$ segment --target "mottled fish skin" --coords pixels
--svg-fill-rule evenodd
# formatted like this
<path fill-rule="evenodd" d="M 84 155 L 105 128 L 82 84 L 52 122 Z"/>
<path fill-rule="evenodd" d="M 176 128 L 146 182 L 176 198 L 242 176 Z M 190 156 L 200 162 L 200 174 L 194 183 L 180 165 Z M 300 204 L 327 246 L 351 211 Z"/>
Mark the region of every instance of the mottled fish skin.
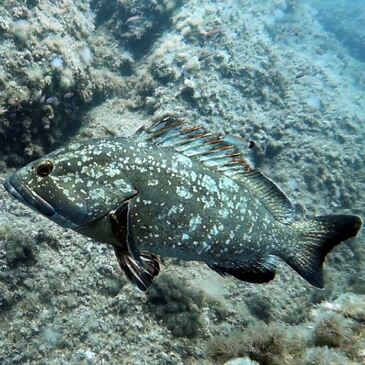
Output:
<path fill-rule="evenodd" d="M 182 155 L 170 152 L 166 153 L 144 146 L 143 152 L 140 145 L 138 154 L 131 165 L 125 167 L 135 182 L 135 187 L 140 193 L 131 203 L 131 213 L 134 237 L 138 238 L 138 246 L 164 256 L 172 256 L 187 260 L 220 261 L 235 261 L 238 257 L 265 254 L 270 250 L 273 254 L 283 235 L 283 227 L 272 219 L 271 215 L 258 199 L 229 177 L 220 174 Z M 124 153 L 132 155 L 131 145 Z"/>
<path fill-rule="evenodd" d="M 329 224 L 327 217 L 311 222 L 315 232 L 308 228 L 309 222 L 293 218 L 293 222 L 277 219 L 265 201 L 266 197 L 260 197 L 251 187 L 249 174 L 241 180 L 220 172 L 218 168 L 212 168 L 171 148 L 160 147 L 148 141 L 133 136 L 129 138 L 117 138 L 94 140 L 75 143 L 60 149 L 24 167 L 6 180 L 5 186 L 10 193 L 27 205 L 44 214 L 54 222 L 100 241 L 121 247 L 122 254 L 131 250 L 137 264 L 139 259 L 138 252 L 147 251 L 163 256 L 176 257 L 185 260 L 196 260 L 205 262 L 222 274 L 229 273 L 245 281 L 247 276 L 231 271 L 240 268 L 247 272 L 252 264 L 263 263 L 264 268 L 253 268 L 254 275 L 264 270 L 264 282 L 272 279 L 274 275 L 274 256 L 283 258 L 304 277 L 314 285 L 322 286 L 322 281 L 313 277 L 316 270 L 321 274 L 320 268 L 325 256 L 333 246 L 343 240 L 356 235 L 362 224 L 361 218 L 356 216 L 340 216 L 334 220 L 332 215 Z M 133 242 L 125 246 L 117 239 L 110 214 L 127 201 L 129 218 L 127 235 Z M 312 258 L 306 256 L 299 243 L 304 239 L 308 241 L 308 250 L 319 248 Z M 46 162 L 54 167 L 47 176 L 38 176 L 40 166 Z M 306 266 L 315 265 L 306 273 Z M 321 247 L 315 240 L 322 240 Z M 331 232 L 331 240 L 325 236 Z M 271 185 L 271 189 L 276 189 L 276 185 Z M 152 267 L 150 271 L 160 271 Z M 200 133 L 195 139 L 202 138 Z"/>
<path fill-rule="evenodd" d="M 237 255 L 257 255 L 261 252 L 275 251 L 285 228 L 272 219 L 271 215 L 255 196 L 232 179 L 204 166 L 197 162 L 171 150 L 160 149 L 145 142 L 136 142 L 127 138 L 114 138 L 72 144 L 65 148 L 60 149 L 31 164 L 17 173 L 24 184 L 50 202 L 63 217 L 79 226 L 83 226 L 102 216 L 116 206 L 121 200 L 124 191 L 138 191 L 138 195 L 131 202 L 131 212 L 133 232 L 138 247 L 160 254 L 188 260 L 232 260 Z M 43 160 L 51 160 L 55 167 L 51 177 L 43 178 L 34 174 L 35 167 Z M 114 244 L 115 240 L 111 235 L 97 238 L 101 241 Z"/>

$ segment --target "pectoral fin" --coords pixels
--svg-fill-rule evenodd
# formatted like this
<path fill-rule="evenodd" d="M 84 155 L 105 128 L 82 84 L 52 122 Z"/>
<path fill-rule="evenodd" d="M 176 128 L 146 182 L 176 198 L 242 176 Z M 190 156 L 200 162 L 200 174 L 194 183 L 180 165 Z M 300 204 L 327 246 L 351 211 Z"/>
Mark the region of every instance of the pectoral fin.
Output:
<path fill-rule="evenodd" d="M 154 255 L 147 252 L 140 252 L 139 260 L 137 260 L 123 250 L 123 248 L 114 245 L 114 250 L 119 262 L 120 266 L 125 273 L 130 282 L 134 284 L 140 290 L 144 292 L 148 290 L 151 285 L 153 280 L 159 273 L 160 269 L 158 257 Z"/>
<path fill-rule="evenodd" d="M 121 268 L 125 273 L 128 279 L 139 289 L 144 292 L 148 290 L 155 276 L 159 274 L 160 269 L 158 257 L 156 255 L 143 251 L 139 252 L 134 244 L 134 243 L 130 228 L 131 223 L 129 218 L 129 208 L 130 200 L 124 202 L 115 210 L 109 213 L 113 233 L 120 244 L 113 247 Z"/>

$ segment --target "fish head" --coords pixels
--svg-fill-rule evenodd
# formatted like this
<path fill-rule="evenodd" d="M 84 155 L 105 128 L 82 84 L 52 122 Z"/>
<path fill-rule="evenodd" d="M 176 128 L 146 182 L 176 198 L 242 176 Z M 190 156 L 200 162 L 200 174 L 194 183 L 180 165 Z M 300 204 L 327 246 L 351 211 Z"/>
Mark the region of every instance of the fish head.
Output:
<path fill-rule="evenodd" d="M 66 228 L 78 229 L 104 216 L 128 198 L 133 196 L 137 193 L 122 175 L 123 172 L 115 178 L 111 179 L 107 169 L 111 163 L 101 147 L 97 149 L 98 153 L 94 154 L 95 148 L 89 143 L 75 143 L 65 147 L 61 148 L 41 158 L 30 163 L 6 178 L 4 185 L 5 189 L 14 197 L 22 203 L 58 224 Z"/>

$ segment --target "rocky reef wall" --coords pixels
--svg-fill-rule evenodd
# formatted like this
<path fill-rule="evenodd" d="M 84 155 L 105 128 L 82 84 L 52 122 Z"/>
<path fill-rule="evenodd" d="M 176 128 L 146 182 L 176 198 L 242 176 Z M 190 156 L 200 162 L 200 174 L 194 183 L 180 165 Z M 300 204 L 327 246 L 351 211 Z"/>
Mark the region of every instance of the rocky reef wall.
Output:
<path fill-rule="evenodd" d="M 308 216 L 330 213 L 364 213 L 364 192 L 365 82 L 362 62 L 343 46 L 334 32 L 324 31 L 319 9 L 306 2 L 291 0 L 217 2 L 213 0 L 189 1 L 168 0 L 16 1 L 5 0 L 0 5 L 0 164 L 2 178 L 17 167 L 71 140 L 130 134 L 145 123 L 167 114 L 183 117 L 191 125 L 202 125 L 211 132 L 237 136 L 242 148 L 254 164 L 277 182 L 295 203 L 298 211 Z M 274 282 L 261 286 L 221 278 L 202 264 L 164 259 L 162 275 L 147 295 L 139 293 L 123 278 L 111 248 L 63 230 L 21 206 L 0 190 L 0 364 L 147 364 L 210 364 L 283 365 L 362 364 L 364 360 L 365 287 L 364 238 L 338 246 L 325 266 L 325 290 L 318 290 L 309 286 L 286 266 L 281 266 Z M 248 151 L 248 142 L 254 141 L 255 149 Z"/>

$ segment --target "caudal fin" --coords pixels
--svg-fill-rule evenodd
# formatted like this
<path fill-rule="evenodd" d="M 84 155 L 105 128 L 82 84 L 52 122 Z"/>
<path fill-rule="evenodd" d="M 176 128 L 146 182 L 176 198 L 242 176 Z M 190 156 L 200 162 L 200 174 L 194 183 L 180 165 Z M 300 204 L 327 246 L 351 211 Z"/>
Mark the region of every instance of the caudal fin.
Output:
<path fill-rule="evenodd" d="M 301 241 L 294 245 L 289 253 L 283 255 L 283 259 L 306 280 L 311 284 L 322 289 L 324 285 L 323 280 L 322 266 L 326 256 L 335 246 L 344 241 L 357 235 L 362 226 L 362 220 L 360 216 L 354 215 L 328 215 L 313 218 L 312 220 L 296 222 L 292 224 L 292 228 L 297 232 L 297 238 Z"/>

